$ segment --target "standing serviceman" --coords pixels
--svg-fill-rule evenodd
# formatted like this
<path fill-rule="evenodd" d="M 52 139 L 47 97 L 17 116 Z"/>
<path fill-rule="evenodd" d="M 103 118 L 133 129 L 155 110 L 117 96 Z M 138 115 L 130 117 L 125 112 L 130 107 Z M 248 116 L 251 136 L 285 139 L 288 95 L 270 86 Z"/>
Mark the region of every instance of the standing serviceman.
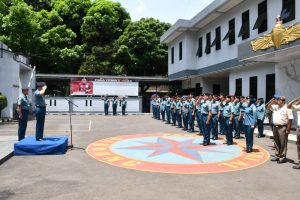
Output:
<path fill-rule="evenodd" d="M 239 97 L 236 96 L 232 104 L 232 109 L 234 117 L 233 119 L 233 123 L 234 137 L 235 139 L 239 139 L 240 137 L 240 129 L 242 121 L 240 119 L 240 109 L 241 105 L 240 107 Z"/>
<path fill-rule="evenodd" d="M 165 96 L 166 100 L 166 106 L 165 110 L 166 112 L 167 120 L 166 124 L 170 124 L 170 120 L 171 116 L 170 118 L 171 114 L 170 116 L 171 112 L 171 100 L 169 96 L 167 95 Z"/>
<path fill-rule="evenodd" d="M 35 100 L 35 104 L 36 122 L 36 140 L 38 141 L 42 141 L 43 139 L 44 127 L 46 111 L 45 94 L 45 92 L 47 88 L 46 84 L 43 82 L 38 82 L 37 85 L 37 89 L 34 93 Z"/>
<path fill-rule="evenodd" d="M 188 116 L 189 102 L 187 100 L 187 96 L 182 96 L 182 107 L 181 111 L 183 122 L 183 128 L 184 126 L 183 130 L 187 131 L 188 129 Z"/>
<path fill-rule="evenodd" d="M 22 93 L 19 98 L 18 101 L 17 110 L 19 122 L 18 135 L 18 139 L 19 141 L 25 138 L 25 135 L 27 127 L 28 117 L 30 111 L 31 113 L 31 108 L 30 103 L 28 97 L 28 93 L 29 89 L 26 87 L 27 88 L 22 88 Z"/>
<path fill-rule="evenodd" d="M 177 99 L 176 104 L 176 108 L 175 106 L 176 110 L 175 113 L 176 117 L 175 117 L 177 121 L 177 126 L 178 128 L 182 128 L 182 102 L 180 96 L 178 96 Z"/>
<path fill-rule="evenodd" d="M 172 126 L 176 126 L 176 99 L 177 98 L 173 97 L 171 99 L 171 107 L 170 105 L 171 112 L 170 110 L 172 121 Z"/>
<path fill-rule="evenodd" d="M 120 101 L 120 105 L 122 109 L 122 115 L 125 116 L 126 112 L 127 102 L 124 96 Z"/>
<path fill-rule="evenodd" d="M 291 109 L 288 109 L 287 105 L 286 104 L 286 97 L 282 96 L 277 99 L 272 99 L 270 104 L 268 105 L 268 109 L 272 110 L 273 112 L 273 119 L 274 127 L 273 132 L 275 147 L 275 157 L 270 160 L 273 161 L 277 161 L 278 164 L 286 162 L 287 146 L 288 140 L 288 136 L 290 132 L 291 127 L 293 118 L 293 114 Z"/>
<path fill-rule="evenodd" d="M 110 101 L 107 96 L 105 96 L 104 101 L 104 108 L 105 114 L 107 117 L 108 113 L 110 104 Z"/>
<path fill-rule="evenodd" d="M 165 99 L 163 96 L 160 103 L 160 107 L 159 107 L 161 116 L 162 118 L 163 123 L 165 120 L 165 103 L 166 105 Z"/>
<path fill-rule="evenodd" d="M 211 103 L 208 98 L 209 96 L 209 94 L 204 94 L 203 98 L 204 102 L 201 109 L 202 120 L 203 132 L 204 137 L 203 141 L 203 145 L 206 146 L 210 144 L 210 127 L 211 129 L 210 121 L 212 116 L 211 107 Z"/>
<path fill-rule="evenodd" d="M 118 99 L 114 96 L 112 101 L 113 115 L 117 115 L 117 109 L 118 103 Z"/>
<path fill-rule="evenodd" d="M 192 93 L 189 97 L 190 101 L 189 102 L 189 109 L 188 113 L 189 112 L 188 116 L 189 120 L 189 128 L 188 132 L 192 133 L 193 131 L 194 133 L 194 129 L 195 113 L 195 98 L 194 100 Z"/>
<path fill-rule="evenodd" d="M 233 143 L 233 137 L 232 133 L 233 125 L 233 116 L 232 109 L 231 98 L 230 96 L 226 96 L 225 104 L 223 108 L 224 126 L 224 131 L 226 136 L 226 140 L 225 144 L 230 145 L 234 144 Z"/>
<path fill-rule="evenodd" d="M 295 99 L 288 104 L 288 108 L 290 109 L 291 108 L 297 111 L 297 124 L 298 128 L 297 133 L 297 147 L 298 161 L 298 165 L 294 166 L 293 165 L 293 169 L 300 169 L 300 97 L 299 97 Z"/>
<path fill-rule="evenodd" d="M 221 93 L 219 100 L 220 98 L 220 104 L 219 108 L 221 115 L 220 113 L 219 124 L 219 133 L 220 135 L 224 135 L 225 133 L 225 123 L 223 113 L 224 105 L 226 104 L 225 100 L 225 96 L 222 94 Z"/>
<path fill-rule="evenodd" d="M 257 136 L 258 138 L 265 137 L 264 132 L 264 127 L 265 111 L 266 111 L 265 107 L 264 100 L 263 98 L 259 98 L 257 104 L 256 103 L 257 109 L 256 107 L 257 115 L 257 120 L 258 134 Z"/>
<path fill-rule="evenodd" d="M 218 97 L 217 95 L 213 95 L 213 98 L 211 102 L 211 110 L 212 114 L 211 121 L 212 139 L 214 140 L 218 140 L 218 123 L 220 115 L 219 106 L 220 102 L 218 101 Z"/>
<path fill-rule="evenodd" d="M 243 122 L 245 129 L 246 145 L 246 149 L 247 153 L 251 153 L 253 149 L 253 135 L 257 117 L 256 108 L 257 110 L 255 103 L 256 99 L 252 96 L 250 96 L 247 103 L 248 105 L 245 109 L 243 115 Z"/>

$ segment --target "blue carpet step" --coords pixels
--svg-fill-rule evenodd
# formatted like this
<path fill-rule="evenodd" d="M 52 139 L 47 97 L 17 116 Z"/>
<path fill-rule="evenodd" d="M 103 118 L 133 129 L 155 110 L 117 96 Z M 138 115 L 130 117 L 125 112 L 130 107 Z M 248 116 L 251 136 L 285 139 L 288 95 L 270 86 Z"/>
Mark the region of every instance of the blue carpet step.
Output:
<path fill-rule="evenodd" d="M 29 136 L 24 139 L 14 144 L 14 155 L 18 156 L 25 155 L 58 155 L 63 154 L 67 151 L 68 143 L 68 137 L 66 136 L 58 136 L 44 137 L 44 141 L 36 141 L 36 140 L 35 136 Z"/>

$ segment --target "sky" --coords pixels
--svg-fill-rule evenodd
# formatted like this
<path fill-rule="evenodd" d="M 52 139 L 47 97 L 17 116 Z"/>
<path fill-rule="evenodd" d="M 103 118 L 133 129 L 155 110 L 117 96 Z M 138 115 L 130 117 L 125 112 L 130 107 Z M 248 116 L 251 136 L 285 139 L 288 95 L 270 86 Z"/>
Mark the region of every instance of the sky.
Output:
<path fill-rule="evenodd" d="M 158 19 L 163 22 L 167 22 L 173 24 L 179 19 L 188 19 L 188 20 L 192 18 L 204 8 L 214 0 L 113 0 L 113 1 L 122 3 L 121 4 L 130 14 L 132 21 L 137 21 L 142 18 L 146 18 L 151 17 Z"/>

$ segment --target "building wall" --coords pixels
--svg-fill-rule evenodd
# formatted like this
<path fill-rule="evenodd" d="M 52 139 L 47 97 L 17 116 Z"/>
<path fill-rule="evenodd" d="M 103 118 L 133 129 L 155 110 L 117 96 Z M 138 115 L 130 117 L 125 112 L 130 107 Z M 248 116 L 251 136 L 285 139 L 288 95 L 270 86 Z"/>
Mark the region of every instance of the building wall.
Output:
<path fill-rule="evenodd" d="M 258 4 L 262 2 L 262 0 L 252 0 L 250 1 L 246 1 L 242 3 L 225 13 L 214 21 L 210 23 L 199 31 L 195 33 L 189 32 L 185 32 L 168 45 L 169 47 L 169 58 L 171 55 L 171 48 L 175 47 L 175 53 L 174 64 L 171 64 L 171 59 L 169 59 L 169 75 L 189 69 L 199 69 L 207 67 L 230 60 L 238 58 L 238 45 L 242 43 L 250 41 L 265 34 L 270 33 L 275 24 L 275 17 L 280 14 L 282 9 L 282 0 L 268 0 L 268 30 L 259 34 L 257 29 L 253 30 L 258 14 Z M 206 33 L 211 32 L 211 43 L 215 38 L 215 29 L 220 26 L 221 28 L 221 40 L 223 39 L 228 31 L 228 21 L 233 18 L 235 18 L 235 44 L 230 46 L 228 40 L 221 41 L 221 49 L 217 51 L 212 46 L 210 55 L 205 53 L 206 39 Z M 250 37 L 242 41 L 242 37 L 238 37 L 239 32 L 242 24 L 242 13 L 249 10 L 250 20 Z M 287 27 L 290 25 L 300 21 L 300 1 L 296 1 L 296 15 L 294 20 L 285 24 Z M 196 55 L 198 48 L 198 37 L 203 37 L 203 56 L 199 58 Z M 179 42 L 183 40 L 183 60 L 179 62 L 178 56 Z"/>
<path fill-rule="evenodd" d="M 236 79 L 238 79 L 242 78 L 242 95 L 245 96 L 249 96 L 250 82 L 249 84 L 250 77 L 257 76 L 257 86 L 258 86 L 257 90 L 257 94 L 258 98 L 266 98 L 266 75 L 275 73 L 275 65 L 273 64 L 264 63 L 260 63 L 255 65 L 251 65 L 238 69 L 234 71 L 230 72 L 229 79 L 229 93 L 231 94 L 235 94 L 236 88 Z"/>
<path fill-rule="evenodd" d="M 286 96 L 289 101 L 295 98 L 300 96 L 300 59 L 298 60 L 294 60 L 277 64 L 275 68 L 276 74 L 276 92 L 280 95 Z"/>
<path fill-rule="evenodd" d="M 21 93 L 21 89 L 23 86 L 27 86 L 29 79 L 30 81 L 31 72 L 30 68 L 14 60 L 14 54 L 10 52 L 4 51 L 1 53 L 0 60 L 0 92 L 7 97 L 8 102 L 8 106 L 3 110 L 2 111 L 2 117 L 12 118 L 13 117 L 14 107 L 13 107 L 17 102 L 18 97 Z M 2 47 L 8 51 L 8 47 L 2 43 Z M 29 98 L 32 99 L 32 94 L 31 92 Z"/>

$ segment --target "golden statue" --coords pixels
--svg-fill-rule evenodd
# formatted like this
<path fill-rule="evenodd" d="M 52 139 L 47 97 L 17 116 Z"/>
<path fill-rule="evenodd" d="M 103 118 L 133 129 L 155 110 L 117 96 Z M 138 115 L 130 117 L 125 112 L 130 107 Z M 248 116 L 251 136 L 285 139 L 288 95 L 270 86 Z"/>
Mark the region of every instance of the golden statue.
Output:
<path fill-rule="evenodd" d="M 276 19 L 276 24 L 274 28 L 273 27 L 272 32 L 271 34 L 267 34 L 251 42 L 252 47 L 253 51 L 261 50 L 266 49 L 273 47 L 277 49 L 283 44 L 287 44 L 294 41 L 298 39 L 300 39 L 300 23 L 298 23 L 287 28 L 285 28 L 283 24 L 280 16 L 279 15 Z"/>

